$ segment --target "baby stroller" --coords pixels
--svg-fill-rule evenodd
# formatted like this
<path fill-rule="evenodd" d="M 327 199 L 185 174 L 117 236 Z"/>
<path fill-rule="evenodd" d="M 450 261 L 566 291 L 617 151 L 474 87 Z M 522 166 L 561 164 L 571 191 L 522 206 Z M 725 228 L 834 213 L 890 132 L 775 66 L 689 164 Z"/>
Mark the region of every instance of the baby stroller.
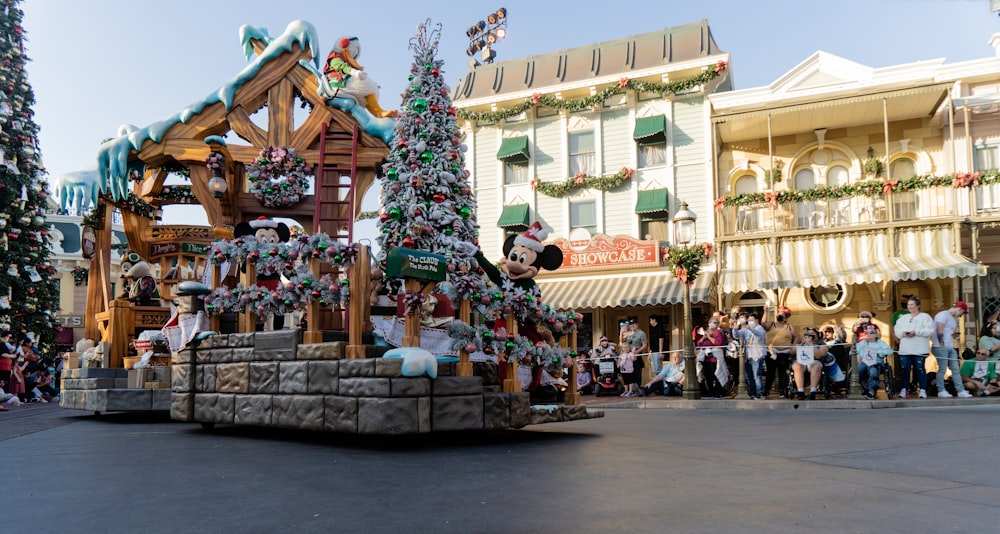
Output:
<path fill-rule="evenodd" d="M 598 397 L 606 395 L 620 395 L 625 389 L 618 370 L 617 358 L 613 356 L 605 356 L 596 360 L 595 373 L 595 396 Z"/>

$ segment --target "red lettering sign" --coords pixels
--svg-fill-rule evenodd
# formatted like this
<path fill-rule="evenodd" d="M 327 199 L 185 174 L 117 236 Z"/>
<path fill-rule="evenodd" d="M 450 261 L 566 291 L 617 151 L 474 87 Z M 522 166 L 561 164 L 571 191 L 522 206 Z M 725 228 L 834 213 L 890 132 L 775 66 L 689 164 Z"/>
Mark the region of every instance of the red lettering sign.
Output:
<path fill-rule="evenodd" d="M 151 258 L 167 254 L 179 252 L 181 247 L 179 243 L 154 243 L 149 245 L 150 254 L 149 255 Z"/>
<path fill-rule="evenodd" d="M 614 236 L 596 235 L 588 242 L 571 241 L 564 239 L 557 239 L 551 243 L 557 246 L 563 251 L 563 262 L 559 271 L 601 270 L 656 267 L 660 265 L 659 241 L 642 241 L 626 236 Z"/>

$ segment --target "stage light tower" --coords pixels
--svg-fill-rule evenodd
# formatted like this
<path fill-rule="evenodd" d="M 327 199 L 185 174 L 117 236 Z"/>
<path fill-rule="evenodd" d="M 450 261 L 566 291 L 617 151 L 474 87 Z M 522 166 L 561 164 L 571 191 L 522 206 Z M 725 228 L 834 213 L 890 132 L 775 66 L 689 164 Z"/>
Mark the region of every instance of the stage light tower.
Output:
<path fill-rule="evenodd" d="M 502 7 L 487 16 L 485 20 L 481 20 L 467 29 L 466 34 L 470 43 L 466 53 L 471 58 L 469 62 L 470 67 L 475 67 L 481 64 L 492 63 L 496 56 L 491 47 L 507 36 L 507 9 Z M 479 60 L 475 59 L 478 53 Z"/>

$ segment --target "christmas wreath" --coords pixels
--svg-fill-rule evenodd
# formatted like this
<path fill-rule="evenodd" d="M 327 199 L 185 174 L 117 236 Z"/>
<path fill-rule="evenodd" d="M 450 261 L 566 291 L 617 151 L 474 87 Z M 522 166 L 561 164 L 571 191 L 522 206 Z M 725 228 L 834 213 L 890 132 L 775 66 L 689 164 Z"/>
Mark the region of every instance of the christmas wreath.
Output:
<path fill-rule="evenodd" d="M 262 149 L 258 157 L 246 167 L 247 176 L 250 186 L 250 191 L 263 206 L 276 208 L 293 206 L 301 200 L 313 176 L 303 159 L 296 156 L 293 147 L 269 147 Z"/>

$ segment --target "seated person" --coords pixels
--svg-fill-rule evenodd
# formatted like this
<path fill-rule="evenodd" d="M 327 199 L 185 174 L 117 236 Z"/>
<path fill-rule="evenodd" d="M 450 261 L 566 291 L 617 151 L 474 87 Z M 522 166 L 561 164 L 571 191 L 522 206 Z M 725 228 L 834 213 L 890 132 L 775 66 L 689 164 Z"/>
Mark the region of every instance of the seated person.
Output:
<path fill-rule="evenodd" d="M 892 354 L 892 350 L 886 342 L 880 338 L 879 328 L 873 324 L 868 324 L 865 330 L 865 336 L 856 346 L 858 362 L 857 367 L 860 384 L 867 399 L 874 399 L 879 375 L 885 371 L 885 358 Z"/>
<path fill-rule="evenodd" d="M 592 350 L 593 358 L 608 357 L 617 357 L 618 355 L 614 344 L 611 344 L 606 336 L 600 336 L 599 345 Z"/>
<path fill-rule="evenodd" d="M 809 399 L 814 401 L 819 384 L 823 367 L 820 360 L 828 354 L 828 347 L 823 343 L 819 331 L 814 327 L 807 327 L 802 334 L 802 342 L 795 347 L 795 360 L 792 366 L 795 382 L 798 400 L 805 400 L 805 374 L 808 370 L 810 377 L 810 386 Z"/>
<path fill-rule="evenodd" d="M 642 388 L 644 396 L 656 393 L 666 396 L 681 396 L 683 391 L 684 375 L 684 369 L 685 367 L 681 352 L 673 352 L 670 357 L 670 361 L 663 365 L 660 372 L 647 382 Z"/>
<path fill-rule="evenodd" d="M 577 389 L 580 394 L 592 394 L 595 390 L 595 384 L 593 375 L 590 370 L 592 368 L 589 361 L 582 359 L 578 359 L 576 362 L 577 371 L 576 375 L 577 379 Z"/>
<path fill-rule="evenodd" d="M 987 349 L 978 348 L 974 360 L 963 361 L 960 371 L 964 388 L 974 396 L 982 396 L 995 395 L 1000 392 L 1000 382 L 996 369 L 996 362 L 988 361 L 989 353 Z"/>

